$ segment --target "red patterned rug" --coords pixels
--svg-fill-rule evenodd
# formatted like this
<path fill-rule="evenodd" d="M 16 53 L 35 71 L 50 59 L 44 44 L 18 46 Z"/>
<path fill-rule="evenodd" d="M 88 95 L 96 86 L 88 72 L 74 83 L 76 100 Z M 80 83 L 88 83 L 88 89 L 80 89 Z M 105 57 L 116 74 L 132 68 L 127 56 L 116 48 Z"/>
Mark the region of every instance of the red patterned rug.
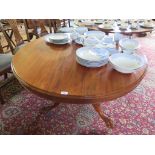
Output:
<path fill-rule="evenodd" d="M 52 102 L 48 100 L 43 99 L 22 88 L 18 81 L 14 80 L 8 84 L 3 88 L 3 95 L 5 99 L 6 103 L 4 106 L 0 105 L 0 134 L 155 134 L 155 37 L 149 37 L 145 38 L 138 38 L 141 44 L 141 48 L 146 55 L 149 61 L 149 65 L 147 74 L 139 86 L 134 90 L 125 96 L 110 102 L 106 102 L 101 105 L 106 114 L 112 118 L 115 125 L 114 129 L 108 129 L 97 113 L 96 113 L 91 105 L 83 105 L 61 104 L 47 113 L 45 113 L 38 117 L 39 111 L 42 107 L 52 104 Z"/>

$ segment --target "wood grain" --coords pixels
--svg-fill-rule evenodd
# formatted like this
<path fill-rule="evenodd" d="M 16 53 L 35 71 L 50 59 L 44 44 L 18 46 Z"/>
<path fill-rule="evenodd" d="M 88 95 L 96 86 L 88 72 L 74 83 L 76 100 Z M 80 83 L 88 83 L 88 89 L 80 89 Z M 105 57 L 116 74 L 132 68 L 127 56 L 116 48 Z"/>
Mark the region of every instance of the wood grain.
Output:
<path fill-rule="evenodd" d="M 74 43 L 65 45 L 59 45 L 47 44 L 44 40 L 44 38 L 39 38 L 39 39 L 32 41 L 22 48 L 19 51 L 13 58 L 12 63 L 12 69 L 15 75 L 22 85 L 36 94 L 43 97 L 48 98 L 56 102 L 73 103 L 97 103 L 112 100 L 122 96 L 128 93 L 134 89 L 140 82 L 143 78 L 146 72 L 147 68 L 146 66 L 140 69 L 136 72 L 132 74 L 122 74 L 116 71 L 112 68 L 110 64 L 99 68 L 92 69 L 84 67 L 80 65 L 76 62 L 76 49 L 80 47 L 80 46 Z M 68 95 L 61 94 L 62 91 L 68 92 Z"/>

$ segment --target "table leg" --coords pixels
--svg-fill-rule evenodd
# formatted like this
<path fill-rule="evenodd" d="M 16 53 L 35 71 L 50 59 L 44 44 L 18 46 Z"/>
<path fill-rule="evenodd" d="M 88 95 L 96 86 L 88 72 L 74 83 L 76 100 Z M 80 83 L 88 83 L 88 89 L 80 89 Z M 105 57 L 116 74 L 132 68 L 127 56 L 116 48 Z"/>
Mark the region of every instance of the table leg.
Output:
<path fill-rule="evenodd" d="M 47 113 L 52 109 L 59 105 L 61 103 L 54 103 L 54 105 L 50 105 L 42 108 L 39 112 L 39 113 L 35 119 L 31 124 L 32 125 L 29 125 L 34 127 L 33 132 L 35 135 L 38 129 L 37 126 L 39 119 L 42 114 L 46 114 Z"/>
<path fill-rule="evenodd" d="M 43 114 L 41 113 L 45 113 L 58 106 L 60 103 L 54 103 L 54 105 L 50 105 L 46 107 L 44 107 L 42 108 L 40 113 Z"/>
<path fill-rule="evenodd" d="M 5 73 L 4 75 L 4 79 L 5 81 L 8 77 L 7 73 Z"/>
<path fill-rule="evenodd" d="M 0 91 L 0 100 L 1 104 L 4 104 L 4 102 L 3 98 L 1 94 L 1 89 Z"/>
<path fill-rule="evenodd" d="M 108 128 L 113 128 L 114 125 L 113 124 L 112 120 L 105 115 L 101 108 L 100 104 L 92 104 L 95 110 L 100 116 L 105 123 Z"/>

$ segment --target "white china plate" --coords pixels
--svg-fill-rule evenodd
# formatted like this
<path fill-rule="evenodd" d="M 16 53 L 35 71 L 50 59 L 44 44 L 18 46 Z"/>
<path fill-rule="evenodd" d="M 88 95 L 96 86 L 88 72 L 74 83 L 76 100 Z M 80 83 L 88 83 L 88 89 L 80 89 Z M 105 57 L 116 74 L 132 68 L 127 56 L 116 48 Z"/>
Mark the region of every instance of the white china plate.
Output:
<path fill-rule="evenodd" d="M 71 39 L 66 40 L 63 42 L 54 42 L 48 38 L 50 37 L 48 36 L 47 36 L 44 38 L 47 43 L 49 43 L 61 45 L 69 43 L 73 42 L 72 41 Z"/>
<path fill-rule="evenodd" d="M 105 21 L 103 20 L 97 20 L 93 23 L 97 24 L 101 24 Z"/>
<path fill-rule="evenodd" d="M 94 25 L 94 21 L 86 20 L 81 20 L 81 21 L 84 25 L 88 25 L 89 26 Z"/>
<path fill-rule="evenodd" d="M 65 40 L 69 38 L 69 35 L 64 33 L 51 33 L 53 34 L 49 34 L 48 37 L 50 40 L 57 41 Z"/>
<path fill-rule="evenodd" d="M 140 26 L 144 28 L 148 28 L 153 29 L 155 26 L 154 24 L 148 25 L 143 24 L 145 23 L 140 23 Z"/>
<path fill-rule="evenodd" d="M 99 28 L 107 30 L 113 30 L 113 26 L 111 25 L 110 27 L 106 27 L 102 24 L 97 26 L 99 27 Z"/>

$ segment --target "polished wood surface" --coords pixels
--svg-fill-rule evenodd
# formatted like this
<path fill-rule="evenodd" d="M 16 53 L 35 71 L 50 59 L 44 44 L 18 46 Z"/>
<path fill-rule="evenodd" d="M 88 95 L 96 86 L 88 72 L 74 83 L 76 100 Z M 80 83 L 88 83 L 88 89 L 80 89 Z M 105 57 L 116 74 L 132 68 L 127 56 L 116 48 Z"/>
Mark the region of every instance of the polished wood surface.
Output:
<path fill-rule="evenodd" d="M 72 103 L 97 103 L 112 100 L 122 96 L 133 90 L 140 82 L 143 78 L 145 74 L 146 70 L 146 66 L 140 69 L 132 74 L 122 74 L 116 71 L 112 68 L 110 64 L 99 68 L 87 68 L 80 65 L 76 62 L 76 49 L 80 47 L 80 46 L 74 43 L 65 45 L 57 45 L 49 44 L 45 42 L 44 38 L 40 38 L 29 43 L 25 46 L 20 49 L 18 53 L 14 57 L 12 63 L 12 69 L 15 75 L 22 85 L 28 89 L 32 91 L 38 95 L 45 97 L 57 102 Z"/>

